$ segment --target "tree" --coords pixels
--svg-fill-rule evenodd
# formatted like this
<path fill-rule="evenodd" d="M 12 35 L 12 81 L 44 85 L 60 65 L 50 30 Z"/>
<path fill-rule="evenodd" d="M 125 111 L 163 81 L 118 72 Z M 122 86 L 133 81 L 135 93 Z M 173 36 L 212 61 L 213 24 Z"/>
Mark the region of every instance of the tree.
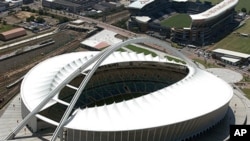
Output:
<path fill-rule="evenodd" d="M 40 15 L 44 15 L 44 11 L 41 9 L 39 9 L 38 14 Z"/>
<path fill-rule="evenodd" d="M 36 18 L 36 22 L 39 23 L 44 23 L 45 22 L 44 18 L 39 16 L 39 17 Z"/>
<path fill-rule="evenodd" d="M 23 11 L 25 11 L 25 7 L 22 6 L 21 9 Z"/>
<path fill-rule="evenodd" d="M 53 14 L 51 14 L 51 18 L 55 18 L 55 15 Z"/>
<path fill-rule="evenodd" d="M 242 8 L 241 11 L 242 12 L 246 13 L 247 12 L 246 8 Z"/>
<path fill-rule="evenodd" d="M 31 10 L 32 13 L 36 13 L 36 10 L 34 9 Z"/>
<path fill-rule="evenodd" d="M 69 21 L 70 20 L 66 17 L 63 17 L 59 19 L 59 23 L 64 23 Z"/>
<path fill-rule="evenodd" d="M 7 25 L 7 23 L 4 19 L 3 21 L 3 25 Z"/>
<path fill-rule="evenodd" d="M 35 17 L 33 15 L 27 18 L 26 19 L 27 22 L 30 22 L 35 20 Z"/>

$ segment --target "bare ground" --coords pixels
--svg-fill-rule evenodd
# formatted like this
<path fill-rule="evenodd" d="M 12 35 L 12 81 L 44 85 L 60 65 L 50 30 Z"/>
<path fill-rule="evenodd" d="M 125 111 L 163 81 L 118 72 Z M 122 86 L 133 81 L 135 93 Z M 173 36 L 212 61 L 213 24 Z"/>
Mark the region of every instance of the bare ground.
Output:
<path fill-rule="evenodd" d="M 7 86 L 15 81 L 24 75 L 33 67 L 40 62 L 54 56 L 65 53 L 75 51 L 80 45 L 81 38 L 78 37 L 79 35 L 80 34 L 72 31 L 64 31 L 54 35 L 53 40 L 55 40 L 55 44 L 47 46 L 43 48 L 37 49 L 11 58 L 1 61 L 0 62 L 0 100 L 4 98 L 4 101 L 0 102 L 0 109 L 19 92 L 20 87 L 20 83 L 12 87 L 7 89 L 6 86 Z M 44 40 L 46 39 L 42 39 L 40 41 Z"/>

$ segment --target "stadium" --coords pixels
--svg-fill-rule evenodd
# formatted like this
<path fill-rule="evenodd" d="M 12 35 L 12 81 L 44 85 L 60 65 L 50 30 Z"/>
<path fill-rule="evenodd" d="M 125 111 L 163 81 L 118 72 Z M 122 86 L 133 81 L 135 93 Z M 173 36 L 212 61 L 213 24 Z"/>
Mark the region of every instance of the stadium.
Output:
<path fill-rule="evenodd" d="M 170 1 L 154 0 L 147 1 L 143 0 L 139 0 L 129 4 L 128 8 L 131 14 L 131 19 L 129 22 L 129 28 L 132 30 L 134 26 L 138 26 L 141 31 L 154 31 L 159 33 L 161 35 L 153 34 L 153 36 L 170 38 L 173 42 L 185 44 L 190 44 L 200 46 L 207 45 L 213 43 L 217 41 L 232 31 L 232 30 L 240 23 L 234 20 L 235 13 L 234 9 L 238 2 L 238 0 L 224 0 L 217 4 L 213 5 L 208 1 L 204 3 L 198 2 L 194 2 L 190 0 L 174 0 Z M 171 26 L 163 24 L 167 21 L 172 19 L 170 18 L 179 14 L 185 14 L 189 19 L 184 21 L 183 16 L 179 16 L 179 20 L 172 21 L 173 23 Z M 185 26 L 179 27 L 178 25 L 184 23 L 187 22 Z"/>
<path fill-rule="evenodd" d="M 130 141 L 134 140 L 139 141 L 167 141 L 191 139 L 205 132 L 214 126 L 223 119 L 228 110 L 230 101 L 233 95 L 233 90 L 227 83 L 215 76 L 203 70 L 197 68 L 195 64 L 167 43 L 154 38 L 146 37 L 140 37 L 118 43 L 100 52 L 96 51 L 70 53 L 51 58 L 42 62 L 29 71 L 25 77 L 21 86 L 22 114 L 24 119 L 18 126 L 6 139 L 12 139 L 25 124 L 34 132 L 53 126 L 57 128 L 56 129 L 51 140 L 55 140 L 59 136 L 62 140 L 75 141 L 79 141 L 83 140 L 94 141 L 104 140 L 111 141 Z M 169 54 L 173 54 L 186 63 L 180 63 L 156 56 L 124 52 L 114 52 L 115 50 L 132 43 L 152 43 L 167 49 Z"/>

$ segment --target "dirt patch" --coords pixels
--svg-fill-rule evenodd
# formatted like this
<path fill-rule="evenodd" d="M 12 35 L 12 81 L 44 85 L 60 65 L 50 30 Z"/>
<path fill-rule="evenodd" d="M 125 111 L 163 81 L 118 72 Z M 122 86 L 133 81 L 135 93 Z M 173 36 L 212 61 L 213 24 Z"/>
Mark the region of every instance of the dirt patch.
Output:
<path fill-rule="evenodd" d="M 36 16 L 36 13 L 33 13 L 25 11 L 21 11 L 13 15 L 8 15 L 10 16 L 5 17 L 5 21 L 6 20 L 8 24 L 13 24 L 11 25 L 15 24 L 18 24 L 27 20 L 25 19 L 33 15 L 34 16 Z"/>
<path fill-rule="evenodd" d="M 27 19 L 25 18 L 29 18 L 31 16 L 36 16 L 36 13 L 33 13 L 25 11 L 21 11 L 16 14 L 15 15 L 18 19 L 25 20 Z"/>
<path fill-rule="evenodd" d="M 12 25 L 15 24 L 19 23 L 23 20 L 21 20 L 16 17 L 12 15 L 13 16 L 9 16 L 5 17 L 5 19 L 7 22 L 7 23 Z"/>

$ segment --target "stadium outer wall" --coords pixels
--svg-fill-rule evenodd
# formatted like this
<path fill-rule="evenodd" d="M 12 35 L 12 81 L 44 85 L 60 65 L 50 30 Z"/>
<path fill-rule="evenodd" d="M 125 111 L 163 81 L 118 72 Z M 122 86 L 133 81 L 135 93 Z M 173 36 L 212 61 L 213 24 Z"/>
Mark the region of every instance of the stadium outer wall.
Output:
<path fill-rule="evenodd" d="M 228 110 L 228 103 L 222 107 L 212 112 L 202 116 L 186 121 L 174 124 L 157 127 L 151 128 L 134 130 L 122 131 L 108 131 L 104 132 L 98 131 L 86 131 L 67 128 L 65 133 L 64 133 L 66 141 L 80 141 L 84 140 L 89 141 L 124 141 L 175 141 L 195 138 L 196 137 L 208 130 L 214 126 L 220 121 L 223 119 Z"/>

